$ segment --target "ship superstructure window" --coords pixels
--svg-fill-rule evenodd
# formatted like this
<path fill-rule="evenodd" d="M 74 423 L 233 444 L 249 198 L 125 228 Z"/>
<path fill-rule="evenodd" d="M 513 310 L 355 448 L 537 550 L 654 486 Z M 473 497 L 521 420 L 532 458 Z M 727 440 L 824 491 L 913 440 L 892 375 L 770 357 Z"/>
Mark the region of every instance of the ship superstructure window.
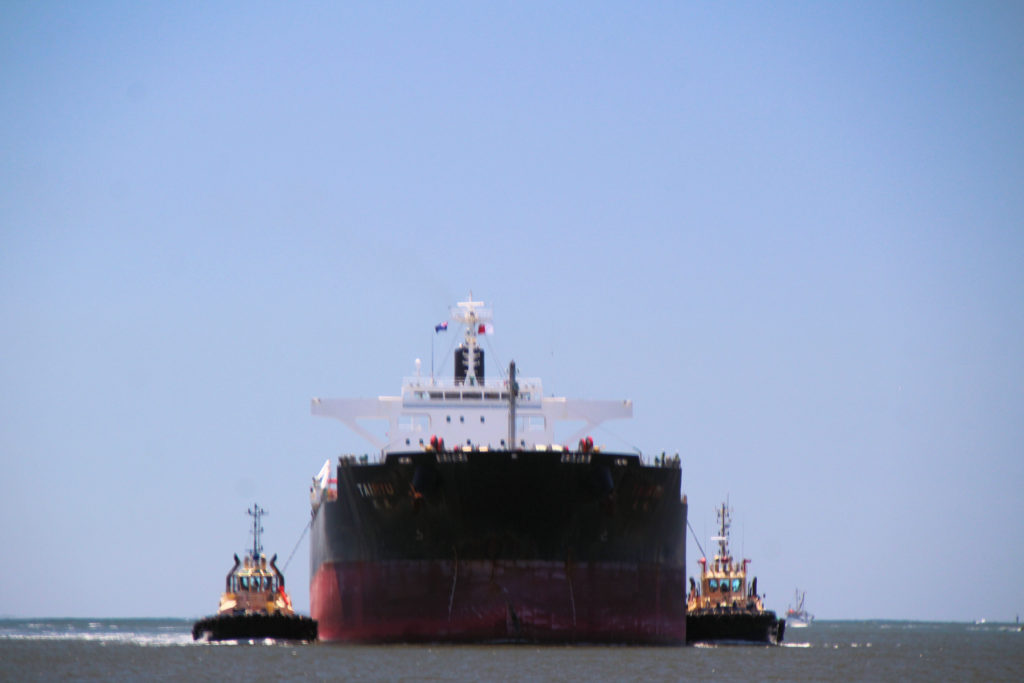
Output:
<path fill-rule="evenodd" d="M 740 589 L 741 584 L 741 580 L 738 578 L 734 578 L 732 581 L 732 591 L 737 593 Z"/>
<path fill-rule="evenodd" d="M 398 428 L 403 431 L 422 432 L 429 430 L 430 422 L 429 416 L 424 414 L 407 414 L 398 416 Z"/>
<path fill-rule="evenodd" d="M 718 580 L 716 579 L 710 579 L 709 582 L 709 588 L 713 591 L 718 589 Z"/>

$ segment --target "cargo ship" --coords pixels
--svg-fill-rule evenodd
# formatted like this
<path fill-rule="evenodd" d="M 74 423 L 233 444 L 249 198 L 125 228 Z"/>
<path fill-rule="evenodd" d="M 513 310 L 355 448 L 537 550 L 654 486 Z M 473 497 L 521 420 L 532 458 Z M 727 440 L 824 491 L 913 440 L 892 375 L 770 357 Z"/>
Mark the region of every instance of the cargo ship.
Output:
<path fill-rule="evenodd" d="M 661 455 L 648 461 L 636 452 L 611 452 L 593 443 L 592 430 L 607 420 L 632 417 L 632 403 L 545 397 L 539 379 L 520 378 L 512 361 L 504 378 L 487 378 L 479 336 L 491 332 L 491 312 L 471 297 L 451 309 L 451 317 L 465 328 L 463 341 L 454 350 L 454 377 L 444 380 L 417 375 L 403 382 L 401 395 L 366 399 L 312 399 L 312 414 L 338 419 L 380 449 L 372 456 L 344 456 L 324 463 L 311 488 L 310 601 L 322 641 L 359 642 L 684 644 L 686 640 L 685 569 L 686 498 L 682 496 L 679 457 Z M 555 425 L 564 420 L 581 427 L 562 444 L 555 442 Z M 361 420 L 386 420 L 387 430 L 383 438 L 369 431 Z M 434 329 L 447 330 L 447 320 Z"/>

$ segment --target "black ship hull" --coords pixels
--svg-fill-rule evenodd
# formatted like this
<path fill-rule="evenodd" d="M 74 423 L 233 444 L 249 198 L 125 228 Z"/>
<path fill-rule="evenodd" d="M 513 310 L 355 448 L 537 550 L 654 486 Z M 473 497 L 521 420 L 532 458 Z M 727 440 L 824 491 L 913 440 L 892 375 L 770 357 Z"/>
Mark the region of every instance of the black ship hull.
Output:
<path fill-rule="evenodd" d="M 679 466 L 647 467 L 634 455 L 556 451 L 473 451 L 390 453 L 380 464 L 360 464 L 346 458 L 337 468 L 337 490 L 316 503 L 311 536 L 311 608 L 321 639 L 356 642 L 579 642 L 681 644 L 687 640 L 684 589 L 686 503 L 679 498 L 681 479 Z"/>
<path fill-rule="evenodd" d="M 750 611 L 723 608 L 719 609 L 697 610 L 687 615 L 687 643 L 745 643 L 777 645 L 782 642 L 785 628 L 785 619 L 778 619 L 774 611 Z"/>
<path fill-rule="evenodd" d="M 308 617 L 292 614 L 272 614 L 244 613 L 216 615 L 202 619 L 194 624 L 192 634 L 194 640 L 206 639 L 212 641 L 263 639 L 306 641 L 316 641 L 318 636 L 317 622 Z"/>

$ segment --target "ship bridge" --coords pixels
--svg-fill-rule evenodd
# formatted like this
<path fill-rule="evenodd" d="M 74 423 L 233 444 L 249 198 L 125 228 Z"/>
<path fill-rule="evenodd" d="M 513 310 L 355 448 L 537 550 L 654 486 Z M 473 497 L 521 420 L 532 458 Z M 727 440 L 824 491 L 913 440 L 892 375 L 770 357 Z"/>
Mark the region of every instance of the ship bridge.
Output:
<path fill-rule="evenodd" d="M 540 379 L 518 377 L 512 362 L 507 377 L 500 379 L 486 379 L 484 350 L 478 344 L 478 335 L 491 333 L 491 312 L 471 296 L 450 310 L 452 318 L 465 326 L 464 340 L 454 352 L 454 378 L 447 380 L 420 376 L 417 359 L 417 376 L 405 378 L 400 396 L 381 396 L 375 399 L 312 399 L 312 415 L 336 418 L 380 449 L 384 454 L 428 445 L 432 436 L 443 439 L 447 447 L 519 449 L 546 448 L 555 445 L 555 425 L 560 422 L 583 422 L 582 427 L 567 440 L 571 445 L 605 421 L 632 417 L 632 401 L 570 399 L 559 397 L 544 397 Z M 363 424 L 371 420 L 388 422 L 386 436 L 382 439 Z M 447 321 L 435 329 L 447 329 Z"/>
<path fill-rule="evenodd" d="M 544 397 L 541 381 L 535 378 L 519 378 L 514 400 L 507 380 L 485 380 L 470 382 L 413 377 L 404 380 L 401 396 L 382 396 L 375 399 L 312 399 L 312 415 L 336 418 L 385 453 L 428 445 L 431 435 L 443 439 L 448 447 L 532 449 L 555 444 L 555 425 L 560 422 L 583 422 L 582 427 L 567 440 L 573 444 L 606 420 L 632 418 L 633 410 L 631 400 L 588 400 L 559 397 Z M 387 422 L 387 435 L 382 439 L 367 428 L 363 422 L 382 419 Z M 515 443 L 509 444 L 509 414 L 513 403 L 515 414 Z"/>

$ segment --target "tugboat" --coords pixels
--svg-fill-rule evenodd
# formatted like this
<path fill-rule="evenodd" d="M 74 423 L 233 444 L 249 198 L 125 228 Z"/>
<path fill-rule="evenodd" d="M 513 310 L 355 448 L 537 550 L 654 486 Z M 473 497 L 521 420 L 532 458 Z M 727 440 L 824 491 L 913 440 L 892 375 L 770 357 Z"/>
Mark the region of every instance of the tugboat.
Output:
<path fill-rule="evenodd" d="M 687 597 L 687 643 L 737 643 L 759 643 L 775 645 L 782 643 L 786 620 L 778 619 L 774 611 L 766 610 L 757 591 L 756 577 L 747 586 L 747 566 L 751 560 L 744 558 L 741 563 L 735 562 L 729 550 L 730 511 L 724 502 L 717 512 L 720 534 L 712 539 L 718 542 L 719 550 L 710 566 L 705 556 L 700 558 L 701 573 L 699 586 L 690 577 L 690 591 Z"/>
<path fill-rule="evenodd" d="M 276 553 L 268 563 L 260 542 L 261 518 L 265 511 L 256 504 L 246 512 L 253 517 L 253 545 L 243 563 L 235 553 L 233 567 L 227 575 L 225 590 L 221 597 L 217 614 L 200 620 L 193 625 L 193 640 L 205 639 L 211 641 L 263 639 L 313 641 L 317 639 L 317 621 L 295 613 L 285 589 L 284 575 L 276 566 Z"/>
<path fill-rule="evenodd" d="M 814 616 L 806 611 L 804 607 L 805 593 L 797 589 L 795 593 L 794 602 L 794 606 L 788 607 L 786 614 L 786 620 L 791 628 L 803 628 L 808 626 L 814 621 Z"/>

